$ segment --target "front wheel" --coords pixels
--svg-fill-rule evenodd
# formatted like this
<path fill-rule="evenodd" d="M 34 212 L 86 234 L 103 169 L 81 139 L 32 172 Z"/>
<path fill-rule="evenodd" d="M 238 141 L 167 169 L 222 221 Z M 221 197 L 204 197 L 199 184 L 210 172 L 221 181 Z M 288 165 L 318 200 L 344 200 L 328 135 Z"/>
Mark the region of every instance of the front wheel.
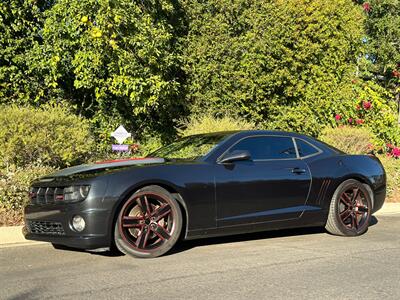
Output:
<path fill-rule="evenodd" d="M 340 184 L 336 190 L 332 198 L 327 222 L 326 226 L 326 230 L 332 234 L 344 236 L 355 236 L 360 235 L 366 232 L 368 228 L 371 215 L 372 202 L 371 197 L 368 191 L 362 183 L 353 179 L 349 179 Z"/>
<path fill-rule="evenodd" d="M 179 205 L 172 195 L 166 190 L 158 186 L 147 186 L 134 193 L 124 204 L 119 213 L 114 232 L 116 246 L 122 252 L 135 257 L 146 258 L 151 258 L 163 255 L 173 247 L 179 238 L 182 227 L 182 214 Z"/>

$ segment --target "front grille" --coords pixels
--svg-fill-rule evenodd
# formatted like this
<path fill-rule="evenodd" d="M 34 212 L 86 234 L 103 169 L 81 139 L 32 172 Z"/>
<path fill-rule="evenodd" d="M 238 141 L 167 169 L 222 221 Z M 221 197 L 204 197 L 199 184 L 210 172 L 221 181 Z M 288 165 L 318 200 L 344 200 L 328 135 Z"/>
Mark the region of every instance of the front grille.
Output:
<path fill-rule="evenodd" d="M 65 235 L 65 232 L 61 223 L 57 222 L 43 221 L 28 221 L 27 225 L 28 229 L 31 233 L 38 234 L 59 235 Z"/>
<path fill-rule="evenodd" d="M 55 203 L 56 200 L 60 200 L 60 198 L 63 198 L 63 188 L 45 187 L 38 187 L 40 188 L 35 187 L 37 188 L 32 188 L 29 194 L 30 198 L 32 204 L 50 204 Z"/>

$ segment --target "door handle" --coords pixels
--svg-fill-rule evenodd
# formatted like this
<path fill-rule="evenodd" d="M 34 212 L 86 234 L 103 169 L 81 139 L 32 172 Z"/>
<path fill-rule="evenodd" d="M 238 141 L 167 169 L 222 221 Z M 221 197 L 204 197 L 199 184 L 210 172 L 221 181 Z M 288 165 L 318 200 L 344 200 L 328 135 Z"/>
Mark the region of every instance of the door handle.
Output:
<path fill-rule="evenodd" d="M 295 167 L 297 168 L 293 168 L 292 171 L 292 173 L 297 174 L 302 174 L 306 173 L 306 170 L 301 168 Z"/>

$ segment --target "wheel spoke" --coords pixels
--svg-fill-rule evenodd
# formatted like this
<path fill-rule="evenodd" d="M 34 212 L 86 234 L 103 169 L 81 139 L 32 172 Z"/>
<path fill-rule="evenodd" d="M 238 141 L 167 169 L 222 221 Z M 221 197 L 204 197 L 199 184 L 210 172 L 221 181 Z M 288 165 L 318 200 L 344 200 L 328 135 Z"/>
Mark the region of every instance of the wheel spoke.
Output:
<path fill-rule="evenodd" d="M 357 216 L 356 214 L 352 214 L 352 227 L 356 229 L 358 229 L 358 225 Z"/>
<path fill-rule="evenodd" d="M 152 229 L 154 233 L 162 239 L 162 240 L 166 240 L 170 238 L 170 236 L 166 229 L 165 229 L 161 226 L 157 226 L 156 228 Z"/>
<path fill-rule="evenodd" d="M 139 235 L 137 239 L 136 244 L 137 247 L 142 249 L 146 247 L 148 238 L 150 233 L 150 231 L 147 226 L 144 226 Z"/>
<path fill-rule="evenodd" d="M 157 208 L 157 209 L 152 212 L 152 217 L 154 217 L 156 222 L 160 220 L 166 216 L 170 213 L 171 213 L 171 209 L 170 205 L 166 204 Z"/>
<path fill-rule="evenodd" d="M 350 198 L 345 192 L 341 195 L 340 199 L 345 205 L 349 207 L 350 205 L 351 207 L 352 203 Z"/>
<path fill-rule="evenodd" d="M 150 206 L 147 198 L 145 195 L 138 198 L 138 203 L 141 209 L 143 216 L 148 215 L 150 215 Z"/>
<path fill-rule="evenodd" d="M 141 222 L 143 219 L 142 217 L 126 216 L 124 216 L 122 220 L 122 227 L 129 228 L 133 228 L 142 227 Z"/>
<path fill-rule="evenodd" d="M 357 202 L 358 196 L 359 196 L 360 190 L 357 186 L 356 188 L 353 188 L 353 193 L 351 201 L 354 206 Z"/>
<path fill-rule="evenodd" d="M 343 222 L 350 216 L 352 211 L 349 209 L 348 209 L 344 210 L 344 211 L 340 213 L 340 218 L 341 218 Z"/>

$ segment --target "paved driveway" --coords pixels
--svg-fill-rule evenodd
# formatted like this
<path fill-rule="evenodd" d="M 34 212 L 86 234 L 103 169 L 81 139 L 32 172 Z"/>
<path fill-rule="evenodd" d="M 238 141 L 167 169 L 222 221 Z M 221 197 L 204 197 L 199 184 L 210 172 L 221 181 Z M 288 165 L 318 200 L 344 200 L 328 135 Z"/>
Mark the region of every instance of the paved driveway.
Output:
<path fill-rule="evenodd" d="M 135 259 L 125 256 L 110 256 L 86 252 L 55 250 L 49 245 L 41 245 L 0 249 L 0 299 L 44 299 L 48 298 L 63 299 L 110 299 L 116 297 L 138 299 L 248 299 L 284 298 L 347 299 L 355 298 L 372 299 L 400 299 L 400 215 L 379 216 L 376 222 L 364 236 L 355 238 L 344 238 L 329 235 L 318 229 L 287 231 L 193 241 L 181 243 L 173 254 L 156 259 Z"/>

